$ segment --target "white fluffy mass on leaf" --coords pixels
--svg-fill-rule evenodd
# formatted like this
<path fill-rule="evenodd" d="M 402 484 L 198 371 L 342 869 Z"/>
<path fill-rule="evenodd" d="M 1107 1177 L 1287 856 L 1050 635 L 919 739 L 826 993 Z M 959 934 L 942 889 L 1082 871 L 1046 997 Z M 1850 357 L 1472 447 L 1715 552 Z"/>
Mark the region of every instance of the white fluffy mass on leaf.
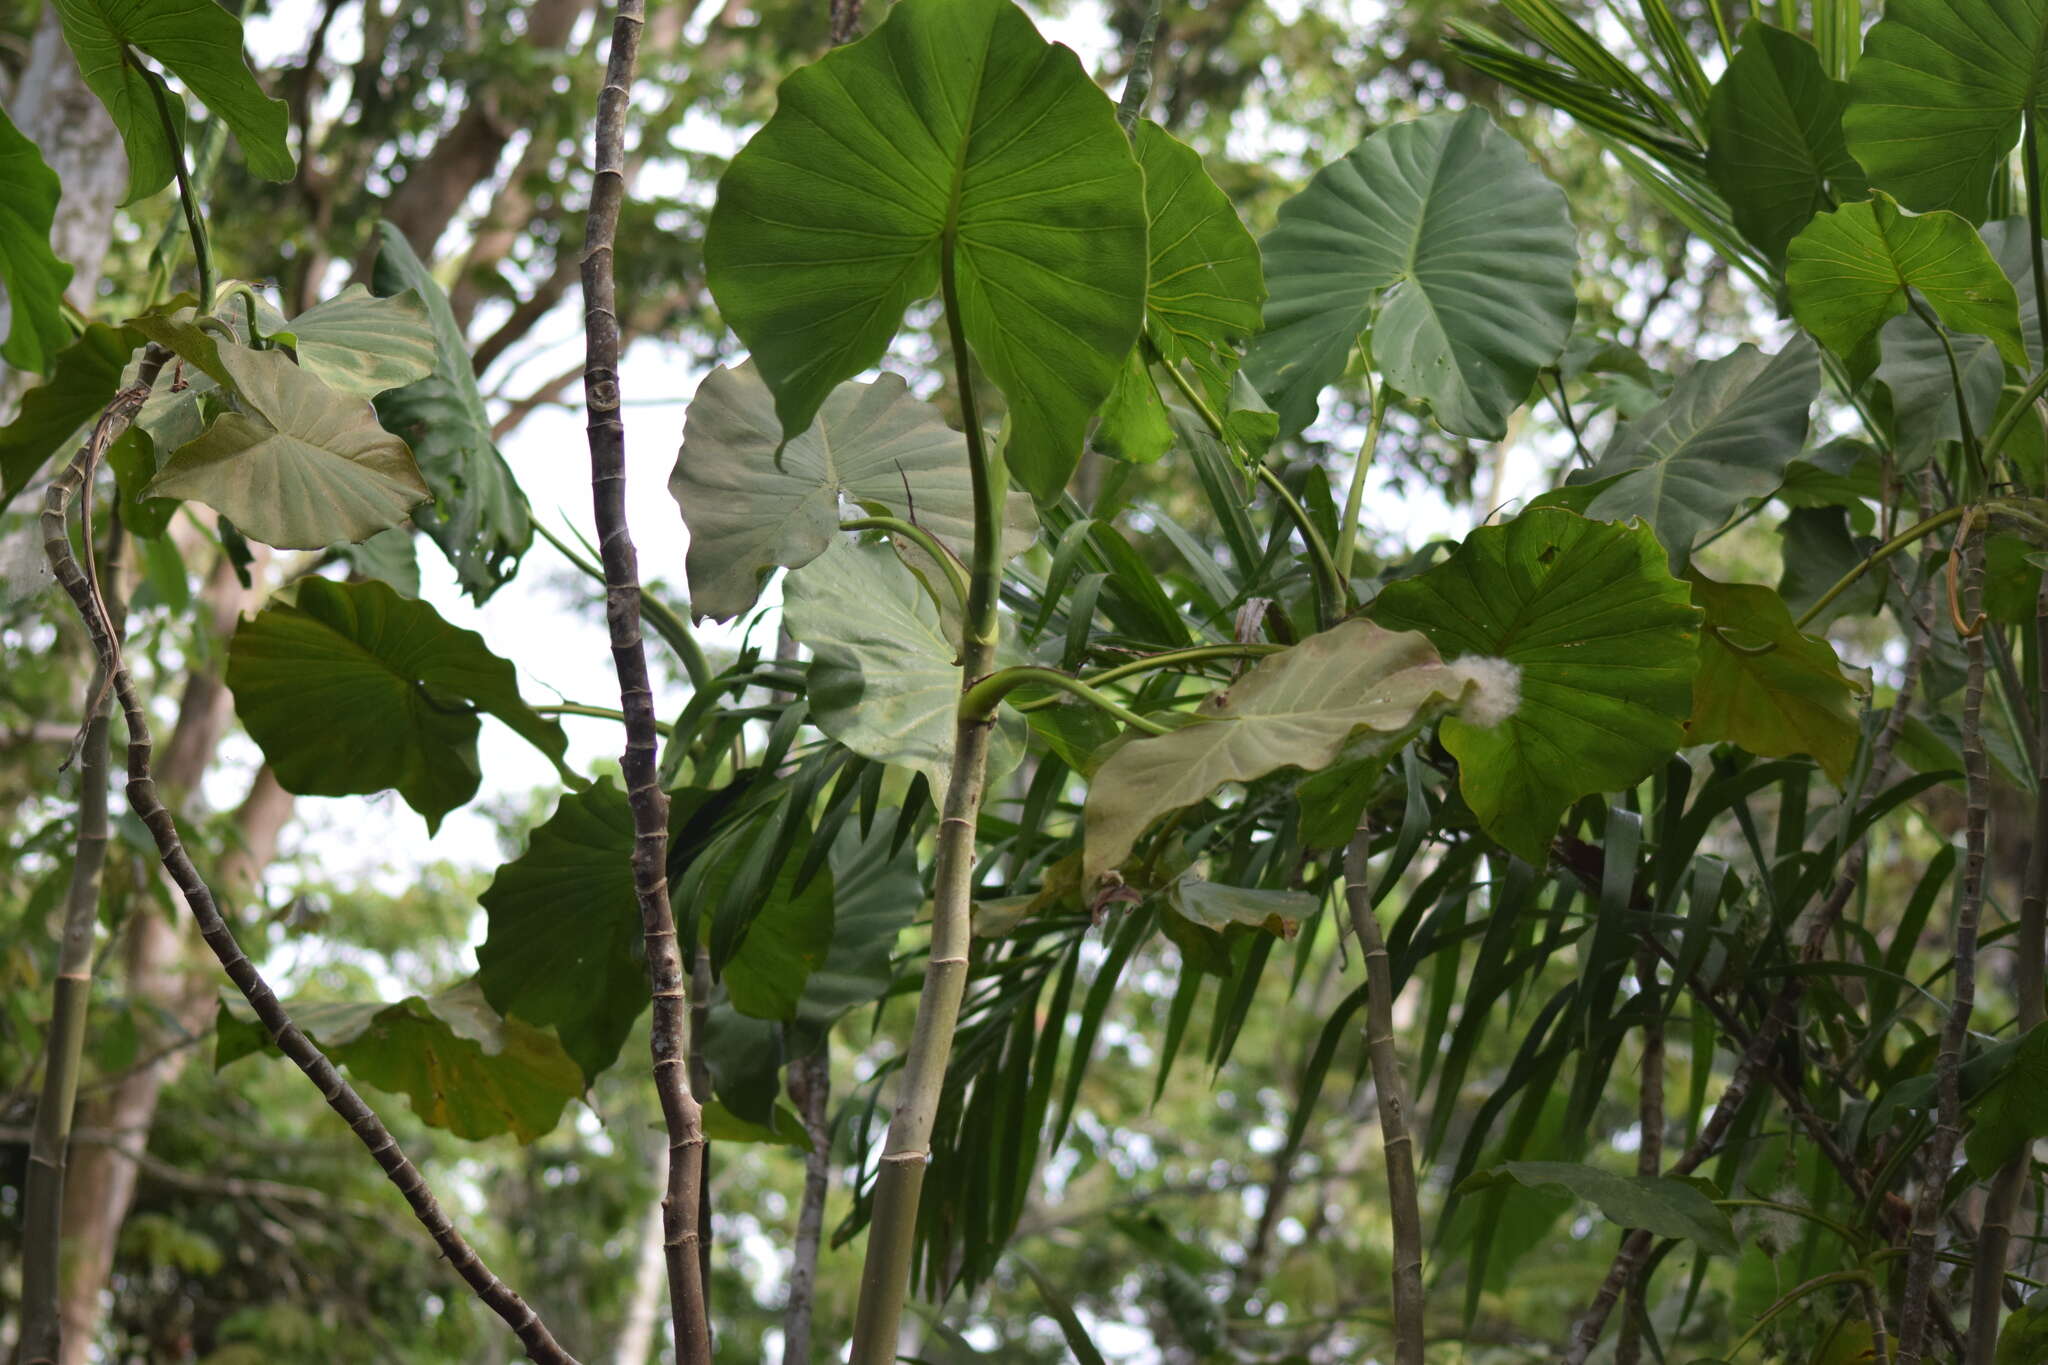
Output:
<path fill-rule="evenodd" d="M 1460 716 L 1474 726 L 1495 727 L 1515 714 L 1521 702 L 1521 672 L 1518 666 L 1507 659 L 1488 656 L 1469 656 L 1452 662 L 1448 666 L 1452 672 L 1473 685 L 1459 709 Z"/>

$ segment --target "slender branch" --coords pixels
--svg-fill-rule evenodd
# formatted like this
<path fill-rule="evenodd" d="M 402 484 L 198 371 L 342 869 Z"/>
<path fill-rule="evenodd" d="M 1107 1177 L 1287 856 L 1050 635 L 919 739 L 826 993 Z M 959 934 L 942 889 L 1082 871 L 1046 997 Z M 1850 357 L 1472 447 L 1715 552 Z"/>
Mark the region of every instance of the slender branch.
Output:
<path fill-rule="evenodd" d="M 968 972 L 976 829 L 984 793 L 991 724 L 970 713 L 963 696 L 993 665 L 999 628 L 1000 514 L 1005 472 L 986 452 L 969 369 L 970 357 L 958 298 L 955 233 L 941 239 L 940 282 L 969 459 L 974 505 L 974 538 L 961 650 L 963 703 L 956 720 L 952 766 L 940 822 L 935 859 L 930 953 L 899 1089 L 877 1174 L 850 1356 L 852 1365 L 894 1365 L 902 1310 L 910 1277 L 918 1208 L 933 1129 Z"/>
<path fill-rule="evenodd" d="M 1383 383 L 1373 386 L 1368 429 L 1356 457 L 1334 557 L 1334 566 L 1339 579 L 1348 584 L 1361 517 L 1363 491 L 1382 433 L 1388 405 L 1387 386 Z"/>
<path fill-rule="evenodd" d="M 2037 673 L 2034 816 L 2031 845 L 2023 878 L 2013 987 L 2017 1000 L 2017 1031 L 2023 1036 L 2048 1021 L 2048 583 L 2044 583 L 2037 600 L 2034 653 Z M 2017 1151 L 1997 1173 L 1987 1198 L 1976 1247 L 1973 1270 L 1969 1365 L 1991 1365 L 1995 1357 L 1998 1313 L 2005 1284 L 2012 1228 L 2032 1165 L 2030 1143 Z"/>
<path fill-rule="evenodd" d="M 1134 713 L 1079 679 L 1053 668 L 1031 665 L 1018 665 L 1002 669 L 971 684 L 963 694 L 960 704 L 961 717 L 981 723 L 991 722 L 1004 697 L 1019 686 L 1039 685 L 1052 687 L 1083 700 L 1119 722 L 1150 735 L 1162 735 L 1170 732 L 1169 727 Z"/>
<path fill-rule="evenodd" d="M 562 715 L 611 720 L 622 723 L 626 720 L 624 713 L 617 709 L 571 702 L 563 702 L 555 704 L 533 706 L 532 710 L 541 715 Z M 666 737 L 674 728 L 666 722 L 656 721 L 656 732 Z"/>
<path fill-rule="evenodd" d="M 1961 504 L 1925 518 L 1881 545 L 1851 569 L 1794 622 L 1796 629 L 1803 630 L 1811 623 L 1836 599 L 1855 585 L 1865 573 L 1937 529 L 1961 518 L 1967 509 Z"/>
<path fill-rule="evenodd" d="M 300 1068 L 368 1149 L 456 1271 L 484 1303 L 513 1329 L 531 1359 L 543 1365 L 575 1365 L 575 1360 L 554 1338 L 538 1314 L 488 1267 L 447 1218 L 426 1181 L 373 1110 L 302 1031 L 242 949 L 181 842 L 175 820 L 159 796 L 151 766 L 153 743 L 145 708 L 120 657 L 119 642 L 95 588 L 78 565 L 68 534 L 68 510 L 98 452 L 127 428 L 144 401 L 166 355 L 154 346 L 147 349 L 135 384 L 116 395 L 97 424 L 94 435 L 46 490 L 41 517 L 45 552 L 56 578 L 78 609 L 122 711 L 128 732 L 127 793 L 130 809 L 150 831 L 165 870 L 182 895 L 208 947 L 251 1006 L 274 1044 Z"/>
<path fill-rule="evenodd" d="M 1345 853 L 1346 899 L 1353 928 L 1358 938 L 1367 978 L 1366 1041 L 1377 1101 L 1389 1190 L 1389 1215 L 1392 1223 L 1394 1255 L 1392 1283 L 1396 1365 L 1424 1365 L 1424 1288 L 1422 1274 L 1422 1228 L 1414 1160 L 1413 1138 L 1408 1126 L 1406 1090 L 1394 1044 L 1391 961 L 1371 902 L 1369 868 L 1370 834 L 1362 822 Z"/>
<path fill-rule="evenodd" d="M 2038 362 L 2048 368 L 2048 267 L 2044 267 L 2042 197 L 2044 186 L 2038 141 L 2038 115 L 2030 100 L 2023 116 L 2022 147 L 2023 184 L 2027 200 L 2026 213 L 2028 221 L 2033 290 L 2037 308 L 2037 323 L 2041 344 Z"/>
<path fill-rule="evenodd" d="M 1664 1015 L 1657 976 L 1658 962 L 1654 945 L 1646 936 L 1636 953 L 1636 970 L 1644 1012 L 1639 1101 L 1638 1176 L 1655 1177 L 1661 1173 L 1665 1119 L 1663 1081 L 1665 1058 Z M 1641 1349 L 1640 1323 L 1646 1310 L 1645 1273 L 1636 1273 L 1626 1287 L 1627 1303 L 1616 1348 L 1615 1365 L 1638 1365 Z"/>
<path fill-rule="evenodd" d="M 62 1332 L 61 1304 L 62 1216 L 66 1171 L 81 1070 L 92 977 L 94 941 L 108 838 L 109 740 L 112 695 L 110 671 L 102 664 L 95 666 L 87 695 L 88 722 L 81 744 L 77 831 L 60 941 L 43 1080 L 29 1152 L 24 1193 L 22 1323 L 16 1358 L 25 1365 L 55 1365 Z M 109 577 L 116 571 L 123 536 L 116 507 L 104 562 Z M 110 611 L 109 633 L 118 641 L 125 620 Z M 105 419 L 93 439 L 105 441 Z"/>
<path fill-rule="evenodd" d="M 1962 1128 L 1961 1064 L 1974 1002 L 1978 920 L 1983 905 L 1990 786 L 1981 722 L 1986 675 L 1986 642 L 1981 633 L 1966 638 L 1967 669 L 1962 718 L 1962 746 L 1967 789 L 1965 856 L 1953 932 L 1952 996 L 1936 1060 L 1937 1122 L 1928 1151 L 1910 1234 L 1900 1326 L 1899 1365 L 1915 1365 L 1921 1358 L 1928 1318 L 1927 1297 L 1933 1282 L 1937 1233 L 1948 1177 Z M 1982 542 L 1972 537 L 1964 545 L 1964 611 L 1973 617 L 1982 602 Z"/>
<path fill-rule="evenodd" d="M 817 1270 L 832 1169 L 829 1125 L 830 1059 L 829 1036 L 816 1053 L 793 1060 L 787 1070 L 788 1088 L 811 1144 L 804 1161 L 804 1186 L 799 1211 L 787 1299 L 783 1316 L 783 1365 L 812 1365 L 811 1340 Z"/>
<path fill-rule="evenodd" d="M 708 659 L 687 620 L 641 586 L 639 590 L 641 613 L 677 654 L 695 689 L 701 690 L 711 685 L 714 675 Z M 532 523 L 536 532 L 581 571 L 601 583 L 607 582 L 604 569 L 586 559 L 535 519 Z"/>
<path fill-rule="evenodd" d="M 1249 660 L 1284 651 L 1284 645 L 1252 643 L 1248 644 L 1220 644 L 1196 646 L 1144 656 L 1082 678 L 1082 682 L 1098 687 L 1133 676 L 1213 660 Z M 1057 699 L 1051 697 L 1019 705 L 1016 709 L 1027 712 L 1056 704 Z"/>
<path fill-rule="evenodd" d="M 618 369 L 621 345 L 616 303 L 614 242 L 624 198 L 623 146 L 637 51 L 644 27 L 644 0 L 618 0 L 605 79 L 598 103 L 595 166 L 581 271 L 585 308 L 586 361 L 584 384 L 595 518 L 606 587 L 606 618 L 627 732 L 621 768 L 636 831 L 630 860 L 645 946 L 652 1007 L 649 1050 L 668 1143 L 668 1170 L 661 1212 L 678 1365 L 709 1365 L 712 1355 L 706 1292 L 699 1260 L 699 1211 L 704 1144 L 700 1103 L 689 1086 L 687 1004 L 684 975 L 666 877 L 668 802 L 657 776 L 658 731 L 640 623 L 643 594 L 626 509 L 626 467 Z"/>

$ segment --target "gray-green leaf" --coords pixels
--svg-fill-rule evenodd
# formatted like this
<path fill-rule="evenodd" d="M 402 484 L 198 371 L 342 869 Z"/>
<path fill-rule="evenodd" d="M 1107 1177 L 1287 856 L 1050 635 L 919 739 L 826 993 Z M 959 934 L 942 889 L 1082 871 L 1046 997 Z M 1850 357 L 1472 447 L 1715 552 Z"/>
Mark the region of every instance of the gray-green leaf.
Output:
<path fill-rule="evenodd" d="M 288 324 L 299 363 L 338 391 L 366 398 L 421 380 L 436 371 L 436 343 L 426 307 L 412 289 L 388 298 L 376 297 L 359 283 L 301 313 Z"/>

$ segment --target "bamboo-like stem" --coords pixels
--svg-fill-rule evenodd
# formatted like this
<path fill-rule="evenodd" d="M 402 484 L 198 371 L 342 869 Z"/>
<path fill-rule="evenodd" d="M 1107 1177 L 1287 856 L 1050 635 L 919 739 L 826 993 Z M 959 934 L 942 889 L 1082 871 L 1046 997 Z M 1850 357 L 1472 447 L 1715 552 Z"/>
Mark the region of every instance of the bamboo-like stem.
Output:
<path fill-rule="evenodd" d="M 117 394 L 96 425 L 94 435 L 46 490 L 41 516 L 45 552 L 57 580 L 78 609 L 123 714 L 128 732 L 126 790 L 130 809 L 151 833 L 164 868 L 184 899 L 208 947 L 254 1011 L 273 1043 L 301 1069 L 366 1147 L 453 1267 L 479 1299 L 514 1330 L 530 1359 L 542 1365 L 576 1365 L 575 1358 L 559 1345 L 534 1309 L 490 1270 L 442 1211 L 429 1185 L 376 1114 L 302 1030 L 243 951 L 184 847 L 173 816 L 161 800 L 152 772 L 153 742 L 145 708 L 120 657 L 119 643 L 95 587 L 82 572 L 71 546 L 67 522 L 70 504 L 97 458 L 138 413 L 167 354 L 153 346 L 147 349 L 135 384 Z"/>
<path fill-rule="evenodd" d="M 1363 489 L 1381 438 L 1388 404 L 1387 387 L 1383 382 L 1372 387 L 1370 415 L 1366 434 L 1357 454 L 1334 555 L 1335 570 L 1340 581 L 1348 585 L 1362 512 Z"/>
<path fill-rule="evenodd" d="M 2022 1036 L 2048 1021 L 2048 583 L 2044 583 L 2037 600 L 2034 653 L 2037 673 L 2035 770 L 2037 777 L 2032 838 L 2022 884 L 2014 986 L 2017 1002 L 2017 1030 Z M 2031 1170 L 2031 1144 L 2024 1144 L 1997 1173 L 1987 1196 L 1973 1262 L 1968 1365 L 1991 1365 L 1995 1358 L 1998 1317 L 2004 1289 L 2014 1220 Z"/>
<path fill-rule="evenodd" d="M 24 1365 L 56 1365 L 62 1333 L 61 1296 L 62 1213 L 69 1146 L 79 1084 L 92 979 L 93 953 L 109 827 L 109 740 L 112 695 L 110 674 L 104 663 L 96 664 L 87 692 L 89 717 L 79 751 L 78 824 L 61 932 L 43 1079 L 30 1144 L 24 1190 L 21 1327 L 16 1359 Z M 103 572 L 110 577 L 116 573 L 123 536 L 116 507 L 113 514 Z M 109 631 L 118 644 L 123 616 L 110 609 Z"/>
<path fill-rule="evenodd" d="M 1371 902 L 1369 865 L 1370 833 L 1362 823 L 1345 854 L 1346 900 L 1367 976 L 1366 1041 L 1377 1101 L 1387 1174 L 1394 1252 L 1392 1283 L 1395 1365 L 1423 1365 L 1425 1354 L 1424 1287 L 1422 1273 L 1422 1228 L 1411 1131 L 1408 1124 L 1406 1090 L 1394 1044 L 1390 958 Z"/>
<path fill-rule="evenodd" d="M 965 694 L 993 667 L 999 628 L 1000 516 L 1004 471 L 986 453 L 969 370 L 969 354 L 957 293 L 954 233 L 942 238 L 940 282 L 969 458 L 974 506 L 974 540 L 961 646 L 963 703 L 956 718 L 953 759 L 937 839 L 930 952 L 899 1091 L 877 1173 L 850 1358 L 853 1365 L 892 1365 L 911 1268 L 918 1206 L 934 1123 L 968 972 L 976 829 L 985 790 L 991 722 L 968 711 Z"/>
<path fill-rule="evenodd" d="M 1962 746 L 1967 790 L 1964 862 L 1953 931 L 1952 994 L 1936 1060 L 1937 1122 L 1928 1150 L 1910 1233 L 1901 1312 L 1899 1365 L 1916 1365 L 1922 1357 L 1935 1264 L 1936 1240 L 1948 1177 L 1962 1129 L 1961 1064 L 1974 1002 L 1978 921 L 1983 905 L 1990 775 L 1981 727 L 1986 674 L 1986 641 L 1981 633 L 1966 638 L 1967 669 L 1962 718 Z M 1962 545 L 1964 612 L 1973 620 L 1982 601 L 1982 542 L 1973 536 Z"/>
<path fill-rule="evenodd" d="M 637 558 L 626 514 L 626 471 L 619 373 L 621 343 L 615 298 L 615 237 L 625 192 L 623 145 L 646 0 L 618 0 L 605 79 L 598 103 L 594 175 L 581 266 L 586 342 L 584 385 L 595 519 L 606 588 L 606 618 L 627 732 L 621 771 L 635 825 L 631 868 L 641 919 L 652 1005 L 650 1040 L 653 1074 L 668 1142 L 668 1170 L 662 1207 L 671 1310 L 679 1365 L 709 1365 L 712 1350 L 704 1279 L 701 1273 L 699 1215 L 704 1144 L 700 1104 L 689 1083 L 687 992 L 666 875 L 668 803 L 657 774 L 658 729 L 641 628 L 642 595 Z"/>
<path fill-rule="evenodd" d="M 783 1365 L 811 1365 L 811 1343 L 816 1277 L 832 1169 L 829 1125 L 830 1059 L 829 1037 L 815 1054 L 793 1060 L 788 1067 L 788 1088 L 810 1142 L 804 1165 L 805 1176 L 794 1243 L 788 1297 L 783 1313 Z"/>

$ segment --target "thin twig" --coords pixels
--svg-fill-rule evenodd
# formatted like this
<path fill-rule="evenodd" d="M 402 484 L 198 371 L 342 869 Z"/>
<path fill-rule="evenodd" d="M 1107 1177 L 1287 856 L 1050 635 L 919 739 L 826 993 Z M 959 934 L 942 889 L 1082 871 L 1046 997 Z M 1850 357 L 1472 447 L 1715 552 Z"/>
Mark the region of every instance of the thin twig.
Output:
<path fill-rule="evenodd" d="M 640 623 L 641 593 L 637 557 L 626 515 L 626 468 L 618 370 L 621 346 L 616 300 L 614 243 L 625 192 L 623 144 L 637 52 L 644 25 L 644 0 L 619 0 L 597 116 L 595 167 L 581 271 L 585 305 L 586 358 L 584 384 L 595 518 L 606 585 L 606 618 L 625 719 L 626 740 L 621 767 L 636 830 L 630 864 L 641 917 L 652 1003 L 650 1038 L 653 1077 L 662 1109 L 669 1150 L 663 1211 L 665 1251 L 678 1360 L 684 1365 L 710 1365 L 711 1348 L 708 1312 L 698 1247 L 703 1148 L 701 1108 L 688 1079 L 687 1004 L 684 975 L 666 877 L 668 802 L 657 776 L 658 731 Z"/>
<path fill-rule="evenodd" d="M 113 628 L 73 553 L 68 526 L 68 511 L 91 462 L 93 443 L 115 440 L 140 409 L 167 354 L 153 346 L 147 349 L 135 384 L 115 395 L 88 443 L 46 490 L 41 517 L 45 551 L 55 576 L 80 613 L 102 666 L 110 677 L 128 729 L 127 793 L 130 809 L 150 831 L 164 867 L 189 908 L 208 947 L 251 1006 L 274 1044 L 301 1069 L 367 1148 L 455 1269 L 480 1299 L 512 1328 L 531 1359 L 543 1365 L 576 1365 L 575 1359 L 557 1343 L 539 1315 L 488 1267 L 446 1217 L 426 1181 L 373 1110 L 302 1031 L 239 944 L 186 851 L 173 816 L 160 799 L 151 767 L 153 742 L 144 705 L 122 660 Z"/>
<path fill-rule="evenodd" d="M 1658 1177 L 1662 1164 L 1664 1123 L 1663 1075 L 1665 1059 L 1664 1017 L 1657 974 L 1658 960 L 1653 942 L 1646 936 L 1636 952 L 1636 968 L 1644 1017 L 1639 1102 L 1638 1175 L 1646 1177 Z M 1641 1323 L 1646 1310 L 1646 1274 L 1636 1273 L 1626 1286 L 1627 1302 L 1617 1343 L 1614 1365 L 1638 1365 L 1641 1351 Z"/>
<path fill-rule="evenodd" d="M 816 1278 L 832 1169 L 829 1126 L 830 1072 L 829 1040 L 825 1040 L 815 1054 L 794 1059 L 788 1067 L 788 1088 L 810 1142 L 804 1165 L 804 1183 L 794 1243 L 787 1301 L 783 1313 L 783 1365 L 810 1365 Z"/>

